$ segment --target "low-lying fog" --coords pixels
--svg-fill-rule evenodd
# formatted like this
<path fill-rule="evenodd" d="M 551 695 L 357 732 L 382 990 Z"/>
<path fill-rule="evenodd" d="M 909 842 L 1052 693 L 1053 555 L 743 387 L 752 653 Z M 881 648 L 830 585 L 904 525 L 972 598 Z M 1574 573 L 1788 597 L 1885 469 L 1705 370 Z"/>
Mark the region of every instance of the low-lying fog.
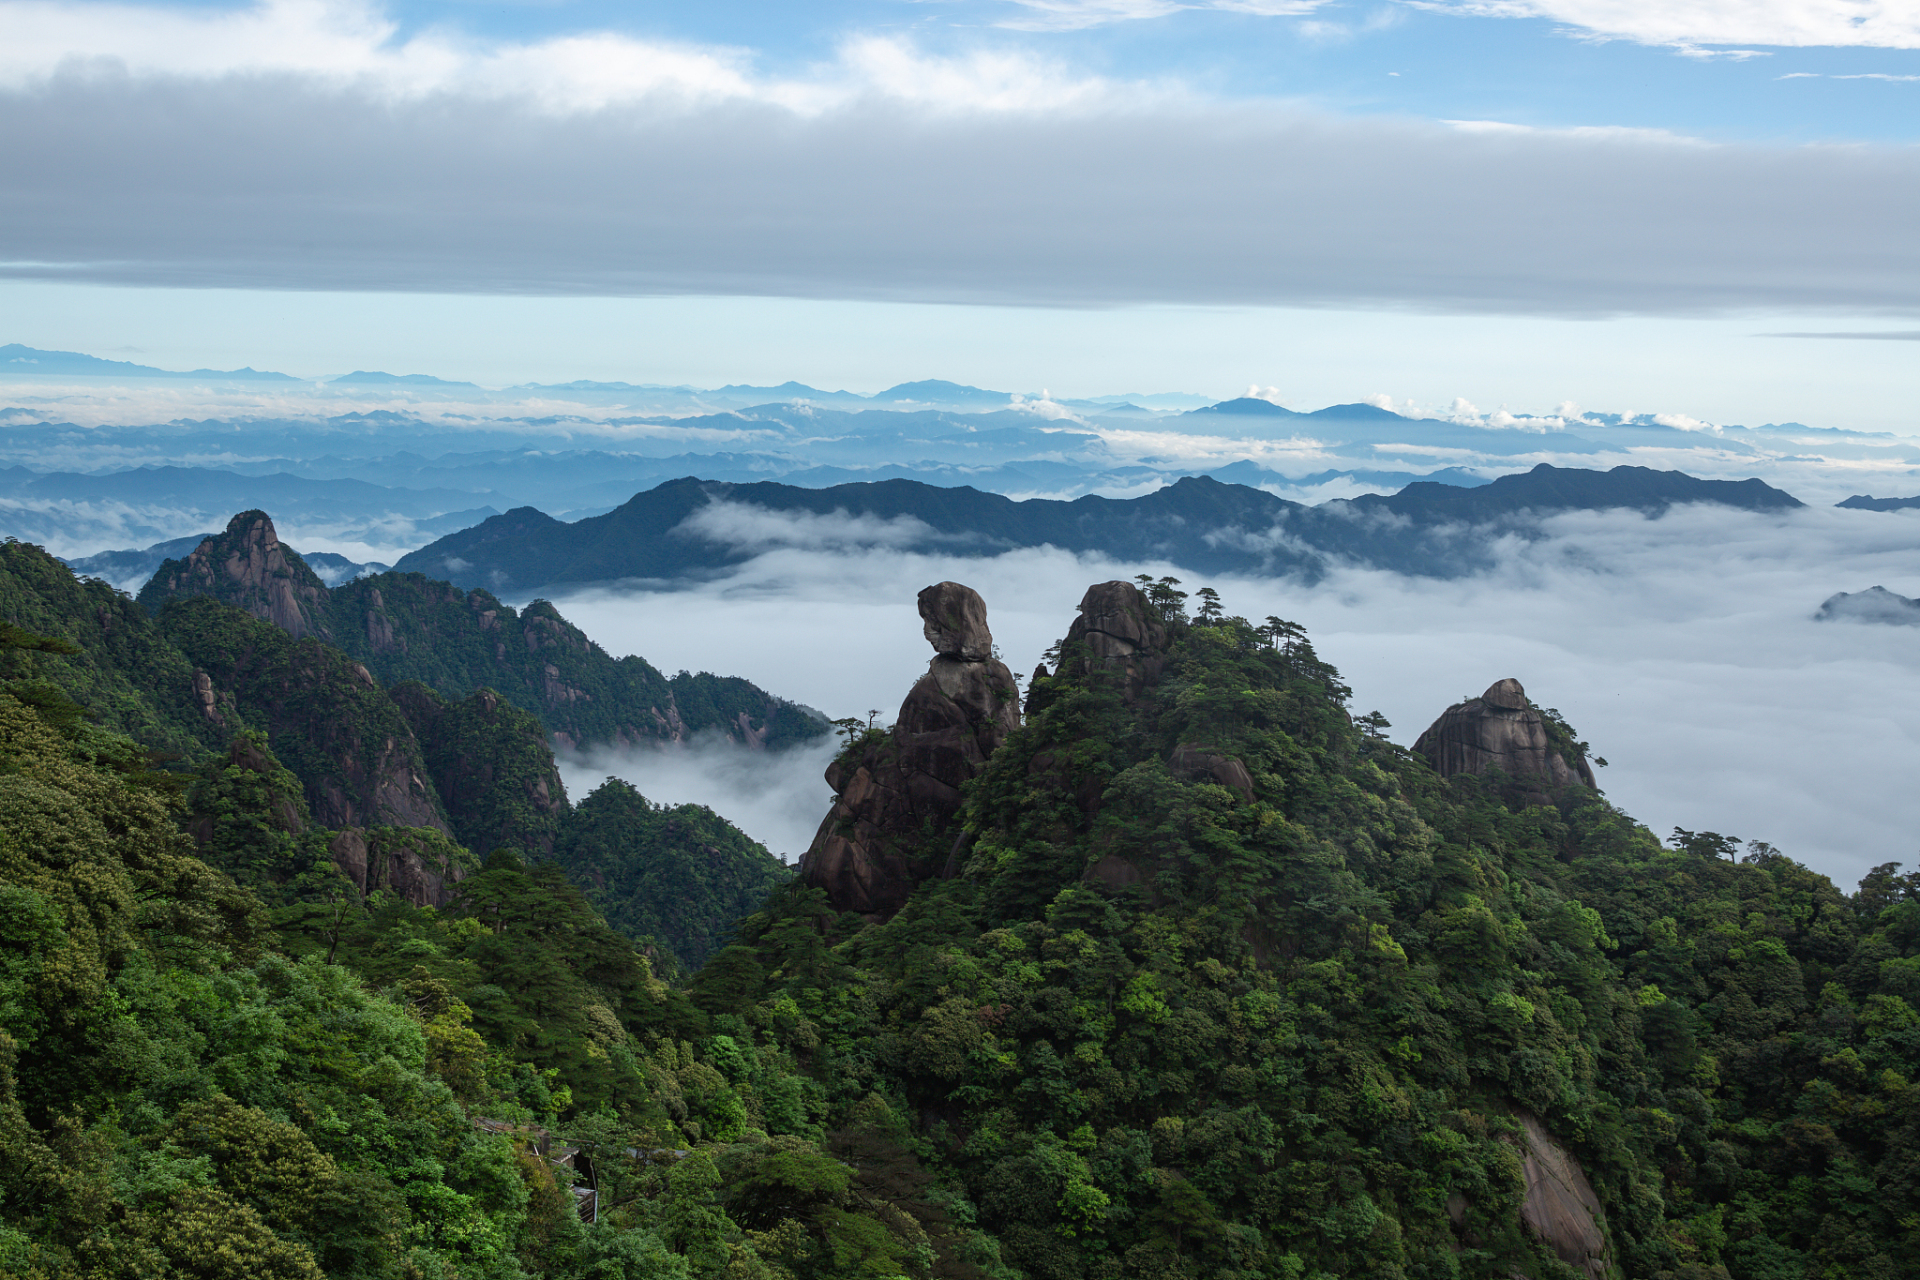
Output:
<path fill-rule="evenodd" d="M 1498 572 L 1458 581 L 1419 580 L 1371 570 L 1346 570 L 1317 585 L 1212 578 L 1231 613 L 1296 619 L 1354 688 L 1354 710 L 1382 709 L 1406 745 L 1448 705 L 1504 676 L 1519 677 L 1537 703 L 1558 708 L 1611 766 L 1598 774 L 1610 799 L 1663 836 L 1676 826 L 1769 841 L 1849 888 L 1875 863 L 1915 860 L 1916 725 L 1920 725 L 1920 629 L 1811 620 L 1826 596 L 1876 585 L 1920 596 L 1920 513 L 1870 513 L 1816 508 L 1776 517 L 1696 506 L 1653 521 L 1629 512 L 1556 516 L 1544 542 L 1505 541 Z M 1002 654 L 1023 678 L 1066 628 L 1088 583 L 1142 571 L 1177 573 L 1190 591 L 1210 580 L 1161 565 L 1118 565 L 1043 550 L 974 561 L 904 554 L 783 549 L 760 556 L 727 580 L 679 591 L 593 589 L 558 600 L 561 609 L 614 654 L 638 653 L 669 673 L 680 668 L 741 675 L 834 716 L 892 713 L 929 658 L 914 604 L 920 587 L 950 577 L 982 592 Z M 681 753 L 644 752 L 569 765 L 569 790 L 619 772 L 655 800 L 705 802 L 790 859 L 801 853 L 825 810 L 824 749 L 781 757 L 713 748 Z"/>

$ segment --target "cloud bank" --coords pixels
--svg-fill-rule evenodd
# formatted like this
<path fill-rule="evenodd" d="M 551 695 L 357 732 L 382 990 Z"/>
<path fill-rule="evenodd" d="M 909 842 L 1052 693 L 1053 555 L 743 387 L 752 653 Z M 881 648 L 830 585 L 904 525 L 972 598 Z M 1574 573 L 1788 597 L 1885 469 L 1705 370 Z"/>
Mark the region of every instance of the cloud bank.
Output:
<path fill-rule="evenodd" d="M 1920 312 L 1920 242 L 1909 231 L 1920 196 L 1920 147 L 1710 145 L 1628 130 L 1517 131 L 1388 118 L 1341 118 L 1278 102 L 1218 102 L 1171 85 L 1112 81 L 1016 51 L 934 57 L 901 40 L 856 39 L 807 79 L 760 75 L 744 52 L 595 35 L 483 48 L 431 33 L 400 40 L 376 11 L 325 0 L 285 0 L 228 14 L 51 4 L 0 4 L 0 271 L 13 277 L 160 285 L 606 295 L 715 294 L 1103 307 L 1145 303 L 1383 306 L 1530 314 L 1685 314 L 1753 308 Z"/>
<path fill-rule="evenodd" d="M 1904 49 L 1920 48 L 1920 11 L 1902 0 L 1690 0 L 1683 4 L 1651 0 L 1409 0 L 1418 7 L 1477 17 L 1540 18 L 1558 22 L 1589 38 L 1620 39 L 1693 51 L 1702 46 L 1753 45 L 1785 47 L 1858 46 Z"/>

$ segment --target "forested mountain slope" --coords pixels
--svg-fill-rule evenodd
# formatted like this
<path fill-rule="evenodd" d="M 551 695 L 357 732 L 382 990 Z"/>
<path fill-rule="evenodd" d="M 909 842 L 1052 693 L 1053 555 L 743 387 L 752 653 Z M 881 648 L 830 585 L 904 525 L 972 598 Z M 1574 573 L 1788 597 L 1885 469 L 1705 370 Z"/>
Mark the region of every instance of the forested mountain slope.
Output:
<path fill-rule="evenodd" d="M 621 912 L 609 847 L 690 827 L 718 854 L 727 836 L 611 785 L 543 827 L 515 752 L 526 722 L 414 688 L 389 697 L 429 770 L 443 749 L 469 766 L 433 794 L 456 830 L 522 827 L 536 853 L 473 856 L 433 828 L 367 827 L 347 853 L 251 716 L 248 680 L 215 708 L 241 721 L 222 747 L 167 767 L 80 707 L 121 665 L 11 618 L 0 643 L 0 1144 L 0 1273 L 27 1276 L 841 1280 L 845 1277 L 1513 1280 L 1899 1277 L 1920 1239 L 1920 880 L 1882 866 L 1851 897 L 1764 843 L 1683 831 L 1666 846 L 1605 801 L 1568 722 L 1508 679 L 1443 713 L 1415 751 L 1394 746 L 1293 623 L 1226 618 L 1204 594 L 1194 617 L 1165 583 L 1096 585 L 1016 717 L 1004 701 L 979 598 L 951 583 L 922 594 L 934 659 L 902 731 L 856 733 L 830 775 L 838 799 L 798 879 L 782 882 L 684 988 L 604 915 Z M 148 637 L 200 614 L 225 621 L 199 642 L 240 669 L 276 627 L 203 597 L 167 605 Z M 446 898 L 427 906 L 380 883 L 405 858 L 448 866 Z M 61 612 L 27 573 L 0 584 L 48 617 Z M 139 653 L 91 614 L 66 620 L 72 634 Z M 665 873 L 703 865 L 683 843 Z"/>
<path fill-rule="evenodd" d="M 311 636 L 337 647 L 387 685 L 419 680 L 447 699 L 462 699 L 485 686 L 538 718 L 557 742 L 571 746 L 681 740 L 696 733 L 714 732 L 757 746 L 777 747 L 825 736 L 824 719 L 736 677 L 682 673 L 670 680 L 637 655 L 615 660 L 543 600 L 516 611 L 482 589 L 466 590 L 410 572 L 372 575 L 329 589 L 295 552 L 281 544 L 266 512 L 250 511 L 236 515 L 222 534 L 204 541 L 185 557 L 164 563 L 137 598 L 150 609 L 190 596 L 210 596 L 279 626 L 295 637 Z"/>

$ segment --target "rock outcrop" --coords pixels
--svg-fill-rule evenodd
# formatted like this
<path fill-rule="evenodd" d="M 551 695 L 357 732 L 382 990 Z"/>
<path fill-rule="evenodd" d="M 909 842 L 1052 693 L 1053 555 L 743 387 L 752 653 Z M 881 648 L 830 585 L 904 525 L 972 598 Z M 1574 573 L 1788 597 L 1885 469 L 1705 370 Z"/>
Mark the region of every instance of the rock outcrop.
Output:
<path fill-rule="evenodd" d="M 206 595 L 238 607 L 298 638 L 310 636 L 328 640 L 328 593 L 324 582 L 289 548 L 280 542 L 271 519 L 264 511 L 252 510 L 236 514 L 222 534 L 206 539 L 185 558 L 165 561 L 139 594 L 139 602 L 150 610 L 175 597 Z"/>
<path fill-rule="evenodd" d="M 1606 1236 L 1602 1224 L 1602 1208 L 1596 1192 L 1575 1157 L 1550 1134 L 1537 1116 L 1523 1111 L 1518 1113 L 1525 1143 L 1521 1153 L 1526 1189 L 1520 1212 L 1523 1222 L 1569 1269 L 1592 1280 L 1604 1280 L 1608 1273 Z"/>
<path fill-rule="evenodd" d="M 837 798 L 799 866 L 803 881 L 825 888 L 834 907 L 882 919 L 898 910 L 919 883 L 943 870 L 955 845 L 951 822 L 960 805 L 960 787 L 979 772 L 992 752 L 1020 722 L 1018 691 L 1009 669 L 993 657 L 984 601 L 971 588 L 945 581 L 919 593 L 925 635 L 937 650 L 927 672 L 906 695 L 894 727 L 833 762 L 825 775 Z"/>
<path fill-rule="evenodd" d="M 328 847 L 335 867 L 365 895 L 383 889 L 418 907 L 445 907 L 452 899 L 456 885 L 468 872 L 456 859 L 451 847 L 433 839 L 432 832 L 391 828 L 348 828 L 335 834 Z"/>
<path fill-rule="evenodd" d="M 1091 661 L 1112 667 L 1122 676 L 1126 698 L 1132 702 L 1143 690 L 1157 681 L 1164 667 L 1169 637 L 1158 610 L 1136 585 L 1121 580 L 1092 585 L 1085 594 L 1062 648 L 1064 654 L 1083 644 Z"/>
<path fill-rule="evenodd" d="M 1515 782 L 1528 803 L 1550 803 L 1554 795 L 1571 785 L 1596 786 L 1594 775 L 1584 756 L 1570 745 L 1555 744 L 1541 713 L 1531 705 L 1518 679 L 1498 680 L 1480 696 L 1449 708 L 1416 741 L 1412 750 L 1426 757 L 1442 776 L 1499 772 Z"/>

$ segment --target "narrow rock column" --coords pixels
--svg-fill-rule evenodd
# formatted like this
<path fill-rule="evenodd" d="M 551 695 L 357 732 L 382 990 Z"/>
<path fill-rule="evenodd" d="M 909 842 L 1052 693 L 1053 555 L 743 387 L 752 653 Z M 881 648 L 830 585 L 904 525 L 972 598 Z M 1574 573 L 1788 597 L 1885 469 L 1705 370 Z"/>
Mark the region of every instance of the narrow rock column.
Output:
<path fill-rule="evenodd" d="M 995 658 L 983 599 L 968 586 L 945 581 L 922 590 L 918 600 L 925 636 L 936 651 L 927 671 L 907 694 L 891 734 L 832 764 L 825 775 L 837 798 L 799 866 L 803 882 L 825 888 L 834 907 L 883 919 L 899 909 L 920 882 L 942 871 L 953 843 L 952 820 L 960 805 L 960 787 L 984 767 L 986 759 L 1020 723 L 1019 695 L 1009 668 Z"/>

